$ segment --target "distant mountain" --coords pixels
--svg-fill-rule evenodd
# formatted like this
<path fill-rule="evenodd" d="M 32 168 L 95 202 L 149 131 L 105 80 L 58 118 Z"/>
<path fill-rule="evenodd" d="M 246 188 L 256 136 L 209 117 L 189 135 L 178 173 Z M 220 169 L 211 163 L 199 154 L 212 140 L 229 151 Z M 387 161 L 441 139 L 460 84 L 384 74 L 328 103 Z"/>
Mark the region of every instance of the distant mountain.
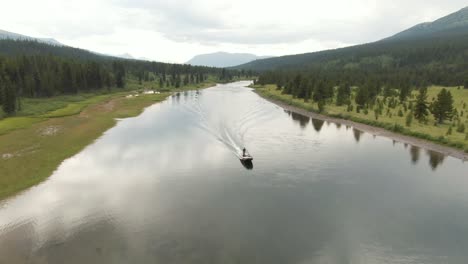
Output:
<path fill-rule="evenodd" d="M 52 38 L 37 38 L 24 35 L 7 31 L 3 30 L 0 29 L 0 39 L 22 40 L 35 41 L 56 46 L 65 46 L 65 45 Z"/>
<path fill-rule="evenodd" d="M 456 31 L 467 32 L 468 28 L 468 6 L 459 11 L 439 19 L 433 22 L 428 22 L 419 24 L 384 40 L 398 40 L 403 39 L 416 38 L 425 36 L 429 36 L 444 31 Z"/>
<path fill-rule="evenodd" d="M 236 66 L 260 59 L 269 58 L 269 56 L 257 56 L 253 54 L 243 53 L 236 53 L 218 52 L 214 53 L 198 55 L 193 58 L 186 63 L 191 65 L 202 66 L 219 67 L 219 68 Z"/>
<path fill-rule="evenodd" d="M 117 57 L 125 59 L 129 59 L 133 60 L 135 59 L 132 55 L 128 53 L 124 53 L 124 54 L 117 55 L 116 57 Z"/>
<path fill-rule="evenodd" d="M 125 53 L 123 54 L 113 56 L 115 57 L 123 59 L 133 60 L 150 61 L 155 61 L 146 57 L 135 57 L 129 53 Z M 110 55 L 105 55 L 108 56 L 112 56 Z M 103 55 L 102 53 L 101 55 Z"/>
<path fill-rule="evenodd" d="M 449 65 L 456 61 L 467 61 L 464 57 L 468 48 L 468 7 L 430 23 L 423 23 L 388 38 L 376 42 L 338 49 L 293 55 L 258 60 L 234 67 L 236 69 L 248 69 L 258 71 L 263 71 L 279 69 L 300 69 L 306 67 L 314 67 L 323 69 L 356 70 L 380 67 L 397 67 L 408 66 L 415 62 L 414 58 L 419 58 L 417 67 L 428 67 L 432 65 Z"/>
<path fill-rule="evenodd" d="M 154 60 L 144 57 L 139 57 L 136 59 L 140 60 L 147 61 L 152 61 Z"/>

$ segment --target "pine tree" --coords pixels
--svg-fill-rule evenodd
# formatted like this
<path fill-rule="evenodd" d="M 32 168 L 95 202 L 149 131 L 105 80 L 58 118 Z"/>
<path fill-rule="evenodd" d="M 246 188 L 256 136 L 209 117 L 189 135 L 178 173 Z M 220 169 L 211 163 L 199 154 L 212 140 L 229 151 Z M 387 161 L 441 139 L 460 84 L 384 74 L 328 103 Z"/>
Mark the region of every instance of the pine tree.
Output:
<path fill-rule="evenodd" d="M 17 103 L 16 94 L 16 89 L 7 76 L 3 76 L 1 83 L 0 91 L 2 91 L 2 108 L 5 113 L 9 114 L 13 114 L 16 110 L 16 101 Z"/>
<path fill-rule="evenodd" d="M 453 111 L 453 99 L 451 93 L 444 88 L 444 90 L 443 88 L 439 94 L 438 93 L 437 99 L 433 104 L 432 109 L 432 113 L 437 121 L 437 122 L 441 124 L 445 120 L 447 119 L 451 120 Z"/>
<path fill-rule="evenodd" d="M 4 93 L 5 93 L 4 91 L 5 87 L 3 79 L 3 75 L 2 72 L 3 72 L 2 68 L 1 68 L 0 69 L 0 106 L 3 106 L 4 102 Z M 1 65 L 0 66 L 1 67 Z"/>
<path fill-rule="evenodd" d="M 221 74 L 220 79 L 225 81 L 230 79 L 230 78 L 225 68 L 223 68 L 221 72 Z M 264 84 L 266 84 L 265 82 Z"/>
<path fill-rule="evenodd" d="M 113 68 L 116 82 L 116 86 L 119 88 L 123 88 L 125 85 L 125 69 L 122 63 L 116 62 L 113 63 Z"/>
<path fill-rule="evenodd" d="M 323 81 L 319 81 L 315 87 L 314 92 L 312 98 L 314 102 L 320 102 L 325 100 L 325 89 Z"/>
<path fill-rule="evenodd" d="M 177 75 L 175 79 L 175 85 L 174 83 L 175 88 L 180 88 L 181 84 L 181 79 L 180 75 Z"/>
<path fill-rule="evenodd" d="M 414 115 L 416 119 L 420 122 L 421 122 L 425 121 L 428 114 L 427 92 L 427 89 L 428 88 L 424 87 L 419 89 L 419 93 L 417 97 L 416 103 L 414 107 Z"/>
<path fill-rule="evenodd" d="M 349 101 L 349 99 L 351 92 L 350 88 L 348 84 L 344 84 L 346 85 L 341 85 L 338 87 L 337 94 L 336 106 L 341 106 L 345 104 Z"/>
<path fill-rule="evenodd" d="M 450 126 L 446 134 L 447 135 L 452 135 L 452 126 Z"/>
<path fill-rule="evenodd" d="M 164 83 L 162 78 L 160 76 L 159 81 L 159 87 L 162 88 L 164 87 Z"/>
<path fill-rule="evenodd" d="M 363 107 L 368 103 L 369 99 L 369 94 L 368 90 L 366 86 L 360 86 L 358 90 L 356 96 L 355 101 L 358 106 Z"/>
<path fill-rule="evenodd" d="M 403 85 L 401 89 L 400 88 L 400 92 L 399 96 L 400 102 L 404 102 L 410 93 L 410 89 L 409 85 Z"/>
<path fill-rule="evenodd" d="M 464 123 L 460 122 L 459 123 L 457 127 L 457 132 L 462 133 L 466 132 L 465 131 L 465 127 Z"/>
<path fill-rule="evenodd" d="M 319 113 L 323 113 L 325 110 L 325 101 L 323 100 L 319 100 L 317 104 L 318 104 L 318 109 Z"/>
<path fill-rule="evenodd" d="M 413 117 L 413 113 L 409 112 L 407 116 L 406 117 L 405 123 L 407 127 L 410 127 L 412 123 Z"/>
<path fill-rule="evenodd" d="M 71 68 L 69 64 L 70 63 L 64 63 L 62 66 L 62 88 L 64 92 L 68 93 L 72 92 L 76 92 L 75 90 L 74 79 Z"/>
<path fill-rule="evenodd" d="M 333 98 L 334 94 L 334 86 L 329 82 L 325 81 L 324 84 L 324 95 L 325 99 L 328 99 L 326 100 Z"/>

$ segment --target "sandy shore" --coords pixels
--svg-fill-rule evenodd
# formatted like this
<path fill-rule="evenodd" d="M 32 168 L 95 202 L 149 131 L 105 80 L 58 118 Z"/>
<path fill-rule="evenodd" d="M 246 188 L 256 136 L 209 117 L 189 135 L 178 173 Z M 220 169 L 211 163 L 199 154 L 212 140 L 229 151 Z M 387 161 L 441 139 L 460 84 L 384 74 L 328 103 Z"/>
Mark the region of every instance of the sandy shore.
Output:
<path fill-rule="evenodd" d="M 440 153 L 444 155 L 453 157 L 464 161 L 468 161 L 468 154 L 461 150 L 446 146 L 440 145 L 430 141 L 400 134 L 386 130 L 382 128 L 372 126 L 343 119 L 335 118 L 312 112 L 293 106 L 283 103 L 283 102 L 267 98 L 258 93 L 257 94 L 266 100 L 275 104 L 287 110 L 313 118 L 353 127 L 361 131 L 377 136 L 389 138 L 398 142 L 404 143 Z"/>

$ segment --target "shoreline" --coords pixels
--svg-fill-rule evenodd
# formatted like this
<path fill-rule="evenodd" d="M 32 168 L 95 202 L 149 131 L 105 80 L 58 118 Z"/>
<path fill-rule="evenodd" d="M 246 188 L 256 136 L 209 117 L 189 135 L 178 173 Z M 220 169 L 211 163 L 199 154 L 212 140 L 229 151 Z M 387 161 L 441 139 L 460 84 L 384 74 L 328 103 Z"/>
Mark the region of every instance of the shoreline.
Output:
<path fill-rule="evenodd" d="M 325 121 L 353 127 L 357 129 L 375 136 L 382 136 L 402 143 L 411 145 L 432 151 L 438 152 L 446 156 L 449 156 L 464 161 L 468 161 L 468 154 L 461 150 L 447 146 L 442 145 L 426 140 L 401 134 L 387 130 L 383 128 L 371 126 L 366 124 L 356 122 L 349 120 L 337 118 L 309 111 L 265 96 L 253 89 L 253 92 L 260 96 L 262 98 L 284 109 L 316 119 L 319 119 Z"/>
<path fill-rule="evenodd" d="M 40 122 L 34 123 L 24 128 L 16 129 L 0 135 L 0 167 L 2 167 L 2 177 L 0 177 L 0 203 L 46 181 L 65 160 L 72 157 L 93 143 L 119 122 L 117 120 L 139 116 L 147 107 L 164 101 L 173 94 L 189 90 L 200 90 L 215 86 L 215 82 L 207 82 L 198 87 L 183 87 L 174 91 L 157 94 L 145 94 L 138 96 L 127 96 L 135 92 L 128 91 L 121 93 L 117 93 L 102 101 L 88 105 L 79 111 L 66 115 L 46 118 Z"/>

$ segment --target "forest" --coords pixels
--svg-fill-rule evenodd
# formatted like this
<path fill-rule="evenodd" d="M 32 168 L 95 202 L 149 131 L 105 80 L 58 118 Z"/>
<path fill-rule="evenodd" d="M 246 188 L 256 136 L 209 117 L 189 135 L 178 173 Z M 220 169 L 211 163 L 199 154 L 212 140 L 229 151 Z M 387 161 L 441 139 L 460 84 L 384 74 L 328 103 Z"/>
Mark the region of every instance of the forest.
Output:
<path fill-rule="evenodd" d="M 453 146 L 468 151 L 466 145 L 468 134 L 465 129 L 468 124 L 466 109 L 468 90 L 468 31 L 459 28 L 422 36 L 403 38 L 390 38 L 372 43 L 334 50 L 298 55 L 287 56 L 257 61 L 239 67 L 257 70 L 261 72 L 256 82 L 260 93 L 278 100 L 286 101 L 310 110 L 371 125 Z"/>
<path fill-rule="evenodd" d="M 245 68 L 264 70 L 267 66 L 275 69 L 262 72 L 258 79 L 258 84 L 276 84 L 285 93 L 301 99 L 312 100 L 323 105 L 337 93 L 338 99 L 337 104 L 341 105 L 347 103 L 346 97 L 350 94 L 350 87 L 358 87 L 359 105 L 374 105 L 377 96 L 382 94 L 385 98 L 395 96 L 403 103 L 413 91 L 433 85 L 446 86 L 461 86 L 468 87 L 468 35 L 466 31 L 453 30 L 425 37 L 405 39 L 389 39 L 369 44 L 335 50 L 279 58 L 255 62 Z"/>
<path fill-rule="evenodd" d="M 69 47 L 56 46 L 30 41 L 0 40 L 0 103 L 3 112 L 9 116 L 21 108 L 21 98 L 31 98 L 50 97 L 58 95 L 73 94 L 111 88 L 124 88 L 128 79 L 135 79 L 139 82 L 146 81 L 154 81 L 162 88 L 175 88 L 192 83 L 200 83 L 206 80 L 210 75 L 221 81 L 227 81 L 239 75 L 252 75 L 252 71 L 236 70 L 229 70 L 216 68 L 186 65 L 122 59 L 108 56 L 100 55 L 83 50 Z"/>

